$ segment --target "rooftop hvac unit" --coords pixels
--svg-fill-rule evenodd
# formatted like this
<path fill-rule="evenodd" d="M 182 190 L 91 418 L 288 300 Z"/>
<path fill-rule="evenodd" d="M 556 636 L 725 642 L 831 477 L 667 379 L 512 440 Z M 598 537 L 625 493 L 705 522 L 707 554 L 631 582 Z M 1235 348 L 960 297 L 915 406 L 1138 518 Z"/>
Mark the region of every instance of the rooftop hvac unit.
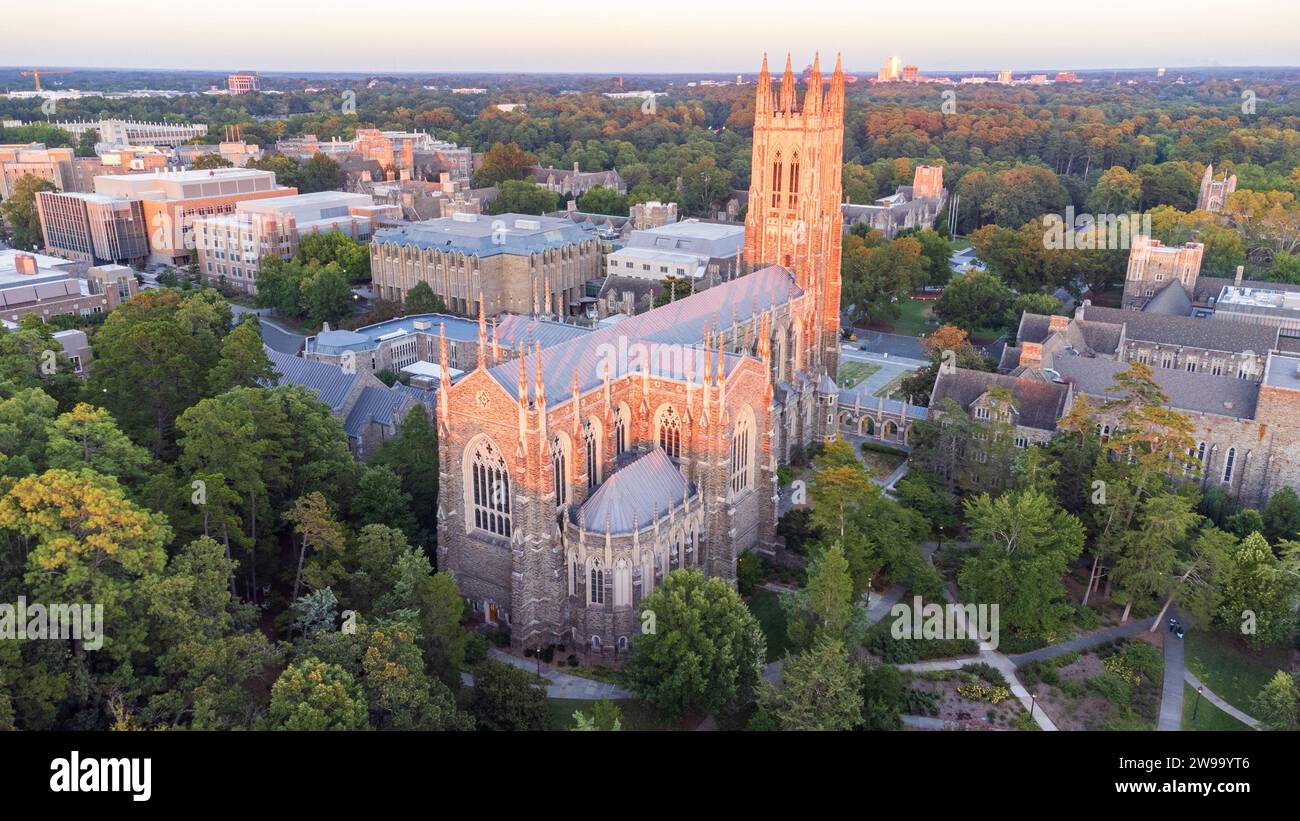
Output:
<path fill-rule="evenodd" d="M 517 219 L 515 222 L 515 228 L 521 230 L 537 230 L 541 228 L 541 221 L 524 219 Z"/>
<path fill-rule="evenodd" d="M 473 223 L 478 221 L 478 215 L 473 213 L 457 212 L 452 215 L 453 222 L 454 221 Z"/>

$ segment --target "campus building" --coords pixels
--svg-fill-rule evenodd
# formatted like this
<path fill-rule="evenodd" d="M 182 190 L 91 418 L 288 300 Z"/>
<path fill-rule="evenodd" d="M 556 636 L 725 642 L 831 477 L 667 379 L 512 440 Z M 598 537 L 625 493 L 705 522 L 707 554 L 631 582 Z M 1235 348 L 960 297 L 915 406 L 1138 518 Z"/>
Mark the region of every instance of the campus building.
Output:
<path fill-rule="evenodd" d="M 488 622 L 509 624 L 515 648 L 566 642 L 601 656 L 627 650 L 638 629 L 635 607 L 675 568 L 694 567 L 709 575 L 733 581 L 741 550 L 771 550 L 775 542 L 776 466 L 795 450 L 835 433 L 840 221 L 840 151 L 843 137 L 844 77 L 838 65 L 827 90 L 815 62 L 802 101 L 796 99 L 794 74 L 788 66 L 775 96 L 765 62 L 757 84 L 753 179 L 745 253 L 754 271 L 659 308 L 556 344 L 523 346 L 511 362 L 488 339 L 487 320 L 481 317 L 475 358 L 463 377 L 437 391 L 440 456 L 438 566 L 451 570 L 474 612 Z M 439 364 L 451 358 L 439 332 Z"/>
<path fill-rule="evenodd" d="M 256 277 L 265 258 L 271 256 L 287 260 L 296 255 L 302 237 L 312 234 L 338 232 L 358 242 L 368 243 L 380 219 L 396 217 L 396 209 L 375 205 L 369 196 L 335 191 L 320 192 L 242 201 L 236 204 L 233 213 L 194 218 L 194 239 L 200 276 L 212 283 L 221 283 L 247 293 L 256 293 Z"/>
<path fill-rule="evenodd" d="M 380 298 L 401 302 L 417 283 L 426 282 L 452 313 L 475 317 L 481 310 L 490 315 L 508 312 L 528 315 L 567 316 L 579 310 L 587 282 L 599 278 L 601 266 L 601 247 L 597 239 L 569 220 L 509 213 L 493 216 L 459 212 L 453 216 L 377 230 L 371 244 L 371 267 L 374 292 Z"/>

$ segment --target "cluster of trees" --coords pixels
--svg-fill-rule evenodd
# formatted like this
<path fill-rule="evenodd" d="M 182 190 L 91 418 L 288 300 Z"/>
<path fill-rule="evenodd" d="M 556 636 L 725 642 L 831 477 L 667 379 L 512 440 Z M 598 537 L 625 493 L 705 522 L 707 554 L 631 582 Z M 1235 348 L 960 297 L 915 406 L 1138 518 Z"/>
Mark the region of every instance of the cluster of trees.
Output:
<path fill-rule="evenodd" d="M 941 286 L 947 283 L 950 273 L 949 262 L 953 249 L 951 242 L 933 229 L 909 229 L 898 234 L 891 240 L 885 240 L 880 232 L 870 228 L 863 222 L 853 226 L 843 242 L 841 264 L 842 286 L 842 302 L 852 320 L 898 317 L 900 303 L 922 288 L 931 285 Z"/>
<path fill-rule="evenodd" d="M 35 729 L 169 728 L 240 729 L 461 729 L 474 727 L 476 714 L 457 704 L 461 670 L 482 650 L 462 626 L 463 602 L 450 575 L 432 569 L 438 470 L 436 432 L 423 408 L 414 409 L 368 464 L 352 459 L 342 425 L 314 395 L 298 387 L 266 387 L 276 377 L 253 318 L 232 325 L 230 308 L 214 290 L 145 292 L 119 308 L 91 335 L 96 362 L 84 384 L 61 355 L 48 327 L 32 317 L 0 335 L 0 599 L 103 605 L 102 648 L 92 636 L 0 642 L 0 727 Z"/>
<path fill-rule="evenodd" d="M 1001 495 L 982 494 L 965 500 L 965 521 L 977 550 L 964 564 L 958 581 L 971 600 L 1001 602 L 1004 622 L 1016 630 L 1045 637 L 1059 630 L 1070 617 L 1061 576 L 1086 547 L 1090 569 L 1083 605 L 1096 597 L 1124 604 L 1123 621 L 1133 612 L 1159 619 L 1173 603 L 1198 621 L 1243 635 L 1251 646 L 1288 642 L 1296 629 L 1295 607 L 1300 588 L 1300 500 L 1289 486 L 1278 491 L 1263 511 L 1234 510 L 1220 489 L 1201 491 L 1192 422 L 1171 408 L 1147 365 L 1136 363 L 1117 375 L 1106 402 L 1095 408 L 1082 397 L 1060 424 L 1058 433 L 1048 444 L 1014 448 L 1010 422 L 993 408 L 987 420 L 974 420 L 945 400 L 928 421 L 917 425 L 913 441 L 917 462 L 938 475 L 949 490 L 1001 489 Z M 1116 424 L 1104 441 L 1098 432 L 1102 413 Z M 1005 410 L 1015 402 L 1006 392 L 995 403 Z"/>
<path fill-rule="evenodd" d="M 370 259 L 368 247 L 337 231 L 303 237 L 296 256 L 287 261 L 273 256 L 265 258 L 256 277 L 259 305 L 272 308 L 285 317 L 304 318 L 313 325 L 329 322 L 337 323 L 353 314 L 355 304 L 350 283 L 370 280 Z"/>

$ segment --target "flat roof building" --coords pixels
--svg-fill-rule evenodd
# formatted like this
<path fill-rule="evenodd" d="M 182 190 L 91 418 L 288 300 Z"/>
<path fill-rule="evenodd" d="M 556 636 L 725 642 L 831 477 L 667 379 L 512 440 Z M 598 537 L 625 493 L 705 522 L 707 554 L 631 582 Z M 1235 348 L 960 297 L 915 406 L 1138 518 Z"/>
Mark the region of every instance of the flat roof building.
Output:
<path fill-rule="evenodd" d="M 280 197 L 297 193 L 297 189 L 276 185 L 274 172 L 240 168 L 215 169 L 124 175 L 108 175 L 95 177 L 95 192 L 109 197 L 133 199 L 141 202 L 149 240 L 149 262 L 176 265 L 188 264 L 195 246 L 193 223 L 199 217 L 233 213 L 238 203 L 249 200 Z"/>
<path fill-rule="evenodd" d="M 507 213 L 492 216 L 458 212 L 454 216 L 377 230 L 371 245 L 371 270 L 376 295 L 399 302 L 419 282 L 427 283 L 453 313 L 476 316 L 481 308 L 490 315 L 506 312 L 537 316 L 565 316 L 577 313 L 587 282 L 600 278 L 601 247 L 597 238 L 579 225 L 567 219 Z"/>
<path fill-rule="evenodd" d="M 370 196 L 336 191 L 326 191 L 238 202 L 233 213 L 199 217 L 194 220 L 194 237 L 200 276 L 209 282 L 226 284 L 247 293 L 256 293 L 256 277 L 266 256 L 289 259 L 297 253 L 302 237 L 310 234 L 337 232 L 359 242 L 368 242 L 380 219 L 397 217 L 401 213 L 395 207 L 375 206 Z"/>

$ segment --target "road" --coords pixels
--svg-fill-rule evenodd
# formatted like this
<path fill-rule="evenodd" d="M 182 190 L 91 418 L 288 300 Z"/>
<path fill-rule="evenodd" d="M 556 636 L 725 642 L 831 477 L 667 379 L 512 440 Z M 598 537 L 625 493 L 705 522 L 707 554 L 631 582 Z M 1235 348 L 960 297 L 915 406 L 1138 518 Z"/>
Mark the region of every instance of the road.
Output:
<path fill-rule="evenodd" d="M 288 330 L 278 325 L 269 317 L 270 309 L 266 308 L 256 309 L 232 303 L 231 307 L 237 322 L 244 314 L 252 314 L 259 317 L 261 331 L 265 344 L 278 352 L 295 355 L 301 350 L 306 337 Z"/>

